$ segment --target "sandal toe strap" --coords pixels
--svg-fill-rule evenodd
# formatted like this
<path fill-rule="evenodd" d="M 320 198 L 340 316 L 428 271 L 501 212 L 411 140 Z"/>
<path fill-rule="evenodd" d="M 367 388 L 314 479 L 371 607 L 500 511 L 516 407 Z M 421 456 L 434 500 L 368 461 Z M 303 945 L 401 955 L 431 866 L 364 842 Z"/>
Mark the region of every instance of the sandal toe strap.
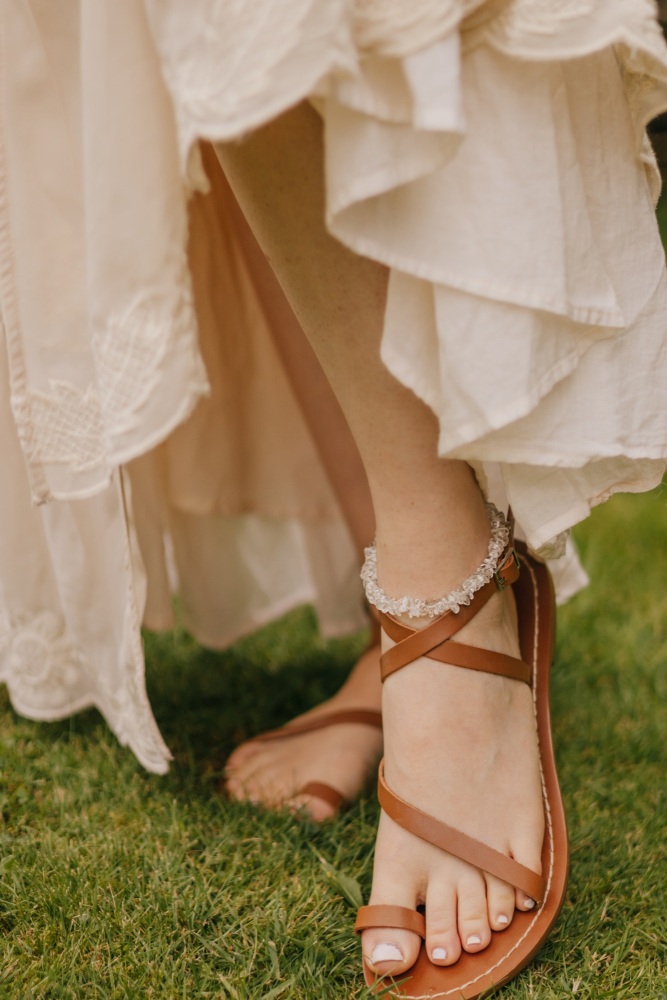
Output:
<path fill-rule="evenodd" d="M 333 787 L 323 782 L 311 781 L 302 786 L 297 793 L 297 796 L 305 795 L 318 798 L 330 805 L 335 812 L 340 808 L 348 804 L 344 795 L 339 791 Z"/>
<path fill-rule="evenodd" d="M 368 928 L 389 928 L 413 931 L 425 939 L 426 935 L 425 920 L 424 916 L 416 910 L 396 905 L 369 905 L 361 907 L 358 911 L 355 923 L 355 933 L 359 933 Z"/>
<path fill-rule="evenodd" d="M 383 763 L 380 764 L 378 783 L 378 796 L 382 808 L 398 825 L 429 843 L 523 891 L 538 903 L 544 899 L 546 891 L 546 882 L 540 875 L 480 841 L 414 807 L 394 793 L 385 783 Z"/>

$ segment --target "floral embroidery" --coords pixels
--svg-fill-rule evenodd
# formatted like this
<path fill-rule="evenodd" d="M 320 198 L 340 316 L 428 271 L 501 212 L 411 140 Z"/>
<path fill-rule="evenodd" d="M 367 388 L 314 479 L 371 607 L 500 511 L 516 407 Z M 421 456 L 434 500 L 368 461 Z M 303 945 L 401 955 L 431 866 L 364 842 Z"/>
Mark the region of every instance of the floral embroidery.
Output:
<path fill-rule="evenodd" d="M 182 349 L 183 341 L 194 340 L 193 332 L 196 326 L 188 281 L 185 277 L 183 283 L 176 291 L 153 288 L 150 292 L 141 295 L 123 309 L 112 313 L 104 327 L 93 338 L 93 351 L 97 370 L 99 401 L 105 424 L 113 434 L 123 435 L 139 426 L 141 412 L 157 389 L 161 373 L 167 358 Z"/>
<path fill-rule="evenodd" d="M 166 368 L 168 358 L 188 352 L 198 382 L 203 386 L 206 380 L 200 359 L 191 353 L 196 348 L 194 311 L 187 276 L 177 290 L 156 289 L 139 297 L 124 309 L 113 313 L 104 327 L 93 339 L 93 352 L 97 381 L 84 387 L 59 379 L 49 379 L 49 391 L 33 388 L 29 390 L 30 410 L 34 431 L 28 460 L 32 462 L 65 464 L 78 472 L 107 465 L 113 435 L 125 435 L 140 426 L 142 414 L 152 395 L 157 392 L 162 371 Z"/>
<path fill-rule="evenodd" d="M 130 746 L 144 766 L 157 773 L 165 773 L 170 755 L 160 735 L 150 709 L 144 683 L 143 660 L 136 608 L 133 603 L 128 610 L 133 620 L 125 631 L 118 650 L 118 668 L 109 676 L 88 662 L 69 634 L 62 615 L 51 609 L 10 614 L 0 609 L 0 681 L 7 684 L 11 698 L 18 711 L 27 716 L 44 719 L 57 719 L 91 706 L 97 706 L 121 742 Z"/>
<path fill-rule="evenodd" d="M 31 700 L 31 692 L 39 689 L 41 693 L 48 688 L 53 703 L 61 703 L 65 698 L 66 691 L 73 688 L 80 681 L 82 665 L 81 656 L 68 635 L 62 618 L 50 609 L 18 615 L 10 619 L 7 614 L 0 623 L 0 676 L 10 682 L 20 701 Z"/>

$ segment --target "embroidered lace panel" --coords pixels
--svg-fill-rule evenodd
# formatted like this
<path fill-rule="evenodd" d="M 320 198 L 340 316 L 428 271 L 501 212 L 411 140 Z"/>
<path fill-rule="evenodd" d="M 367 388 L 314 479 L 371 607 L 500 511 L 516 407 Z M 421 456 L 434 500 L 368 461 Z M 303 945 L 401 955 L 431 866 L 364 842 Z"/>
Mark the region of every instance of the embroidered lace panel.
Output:
<path fill-rule="evenodd" d="M 7 684 L 11 698 L 19 711 L 29 717 L 48 719 L 62 718 L 76 711 L 96 705 L 122 744 L 130 746 L 143 765 L 157 773 L 164 773 L 170 756 L 155 724 L 145 690 L 140 634 L 136 620 L 126 629 L 115 668 L 110 675 L 90 665 L 71 638 L 62 615 L 51 609 L 10 614 L 0 608 L 0 681 Z M 129 612 L 136 619 L 136 610 L 132 607 Z"/>
<path fill-rule="evenodd" d="M 31 449 L 27 457 L 30 462 L 66 464 L 78 472 L 104 464 L 106 451 L 103 423 L 98 392 L 91 384 L 84 389 L 70 382 L 49 379 L 50 392 L 34 389 L 28 389 L 33 430 Z"/>
<path fill-rule="evenodd" d="M 162 288 L 154 288 L 148 293 L 139 295 L 123 309 L 112 313 L 107 323 L 93 338 L 93 349 L 97 371 L 100 404 L 106 425 L 119 435 L 127 434 L 139 425 L 140 415 L 151 395 L 155 392 L 168 357 L 183 346 L 183 338 L 190 336 L 195 328 L 193 309 L 187 281 L 184 275 L 184 284 L 176 292 Z"/>
<path fill-rule="evenodd" d="M 50 609 L 35 612 L 26 612 L 10 617 L 6 612 L 0 619 L 0 676 L 11 684 L 12 690 L 21 702 L 32 703 L 34 691 L 49 691 L 49 700 L 56 706 L 68 701 L 67 692 L 79 683 L 83 666 L 81 655 L 70 640 L 61 617 Z"/>
<path fill-rule="evenodd" d="M 141 422 L 152 395 L 157 392 L 160 380 L 171 360 L 186 355 L 191 370 L 199 381 L 205 380 L 203 370 L 193 354 L 196 349 L 194 314 L 188 279 L 184 278 L 182 286 L 176 290 L 155 289 L 139 296 L 122 310 L 114 312 L 103 329 L 94 336 L 92 346 L 97 382 L 83 387 L 69 381 L 49 379 L 49 391 L 29 388 L 30 412 L 34 430 L 31 449 L 27 457 L 30 462 L 66 464 L 76 472 L 107 465 L 113 435 L 125 435 L 141 428 Z"/>

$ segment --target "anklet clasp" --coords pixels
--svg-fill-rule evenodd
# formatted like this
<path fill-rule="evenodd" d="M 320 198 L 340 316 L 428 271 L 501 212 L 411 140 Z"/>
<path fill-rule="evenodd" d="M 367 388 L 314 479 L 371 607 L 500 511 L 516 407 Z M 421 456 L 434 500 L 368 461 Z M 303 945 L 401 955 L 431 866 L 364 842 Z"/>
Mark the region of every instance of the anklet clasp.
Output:
<path fill-rule="evenodd" d="M 508 568 L 506 559 L 505 563 L 494 572 L 493 577 L 495 581 L 497 589 L 502 592 L 514 581 L 505 578 L 504 573 L 507 568 Z M 516 570 L 520 570 L 520 564 L 518 556 L 515 549 L 513 547 L 508 554 L 508 558 L 510 558 Z"/>

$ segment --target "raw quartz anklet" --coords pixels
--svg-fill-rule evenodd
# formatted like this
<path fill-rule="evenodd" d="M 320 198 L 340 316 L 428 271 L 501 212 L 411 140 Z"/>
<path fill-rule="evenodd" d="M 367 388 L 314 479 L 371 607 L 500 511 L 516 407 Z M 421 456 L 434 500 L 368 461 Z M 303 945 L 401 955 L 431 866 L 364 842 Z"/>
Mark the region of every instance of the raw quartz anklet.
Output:
<path fill-rule="evenodd" d="M 511 531 L 510 524 L 501 512 L 492 503 L 486 502 L 485 506 L 491 529 L 491 534 L 487 556 L 471 576 L 467 578 L 459 588 L 436 600 L 425 600 L 407 596 L 398 598 L 388 597 L 377 582 L 377 555 L 375 543 L 365 549 L 365 559 L 361 574 L 368 602 L 384 613 L 396 616 L 406 614 L 410 617 L 427 617 L 434 618 L 443 614 L 447 611 L 458 613 L 462 605 L 469 606 L 474 594 L 493 578 L 509 540 Z"/>

